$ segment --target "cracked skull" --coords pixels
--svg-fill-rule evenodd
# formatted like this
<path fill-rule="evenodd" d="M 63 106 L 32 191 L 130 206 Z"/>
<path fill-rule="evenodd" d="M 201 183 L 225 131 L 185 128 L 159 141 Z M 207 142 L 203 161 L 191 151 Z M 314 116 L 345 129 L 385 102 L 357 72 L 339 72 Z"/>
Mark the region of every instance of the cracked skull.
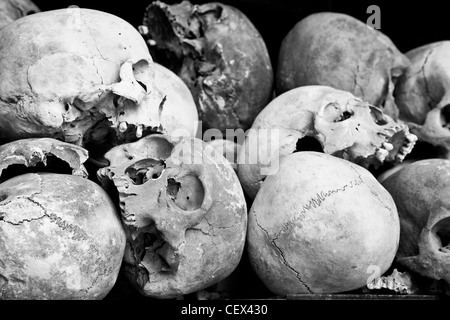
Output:
<path fill-rule="evenodd" d="M 138 138 L 150 132 L 156 131 L 170 134 L 165 125 L 183 127 L 187 126 L 183 119 L 191 119 L 190 112 L 181 105 L 174 111 L 173 108 L 165 108 L 166 95 L 163 88 L 158 88 L 155 84 L 155 73 L 153 62 L 144 39 L 134 27 L 120 18 L 110 14 L 94 10 L 75 8 L 70 8 L 37 13 L 20 19 L 0 30 L 0 124 L 0 137 L 12 140 L 34 137 L 51 137 L 80 145 L 93 138 L 101 138 L 102 131 L 96 132 L 95 124 L 107 119 L 109 126 L 117 130 L 118 135 L 131 133 Z M 195 134 L 196 128 L 189 124 L 188 131 Z"/>
<path fill-rule="evenodd" d="M 400 218 L 401 229 L 399 249 L 395 259 L 399 264 L 420 275 L 437 280 L 442 280 L 446 282 L 448 292 L 450 292 L 450 201 L 449 197 L 450 187 L 450 160 L 444 159 L 427 159 L 414 162 L 398 171 L 381 183 L 391 194 L 396 204 Z"/>
<path fill-rule="evenodd" d="M 377 167 L 385 161 L 392 162 L 401 162 L 406 155 L 410 153 L 415 144 L 417 137 L 409 132 L 408 127 L 404 124 L 394 122 L 392 118 L 385 114 L 379 109 L 344 91 L 325 86 L 306 86 L 290 90 L 272 100 L 256 118 L 251 128 L 246 134 L 244 143 L 239 150 L 237 172 L 245 192 L 254 199 L 266 175 L 274 170 L 280 158 L 297 151 L 304 151 L 304 140 L 312 141 L 318 145 L 316 151 L 321 151 L 354 162 L 367 168 L 371 166 Z"/>
<path fill-rule="evenodd" d="M 120 145 L 112 149 L 105 155 L 111 166 L 98 170 L 98 177 L 106 189 L 117 190 L 123 219 L 128 234 L 128 238 L 124 261 L 124 268 L 129 279 L 143 295 L 158 298 L 171 298 L 197 291 L 212 285 L 228 276 L 235 268 L 240 260 L 244 246 L 247 222 L 247 215 L 245 199 L 236 174 L 228 161 L 218 151 L 214 156 L 214 149 L 198 139 L 188 137 L 174 142 L 163 135 L 151 135 L 132 143 Z"/>
<path fill-rule="evenodd" d="M 151 52 L 156 61 L 168 67 L 180 76 L 189 87 L 194 97 L 204 129 L 215 128 L 224 131 L 228 128 L 237 128 L 248 129 L 258 113 L 272 98 L 273 72 L 267 48 L 259 32 L 245 15 L 234 7 L 216 2 L 194 5 L 186 1 L 171 6 L 159 1 L 154 1 L 147 8 L 141 31 L 148 41 Z"/>
<path fill-rule="evenodd" d="M 4 27 L 14 21 L 22 17 L 36 13 L 41 11 L 31 0 L 0 0 L 0 29 Z"/>
<path fill-rule="evenodd" d="M 445 151 L 445 157 L 449 158 L 450 142 L 450 92 L 446 93 L 450 88 L 450 41 L 442 41 L 434 43 L 428 44 L 405 53 L 411 61 L 411 65 L 407 70 L 403 76 L 399 78 L 395 93 L 395 97 L 400 113 L 400 118 L 407 123 L 411 131 L 418 136 L 419 140 L 436 146 L 443 147 Z"/>
<path fill-rule="evenodd" d="M 116 282 L 124 254 L 126 237 L 119 215 L 113 203 L 105 191 L 98 185 L 84 177 L 85 173 L 83 165 L 87 158 L 86 150 L 75 145 L 48 138 L 19 140 L 0 146 L 0 299 L 30 300 L 43 299 L 59 300 L 74 299 L 100 299 L 106 296 Z M 54 173 L 53 169 L 60 171 L 62 167 L 66 167 L 62 173 Z"/>
<path fill-rule="evenodd" d="M 249 212 L 247 243 L 250 262 L 258 276 L 271 291 L 280 295 L 294 294 L 333 293 L 348 291 L 365 286 L 370 275 L 367 271 L 374 267 L 382 274 L 388 270 L 392 263 L 398 246 L 400 228 L 398 214 L 392 197 L 378 182 L 369 171 L 348 161 L 322 153 L 305 151 L 289 155 L 281 160 L 279 171 L 274 175 L 268 176 L 256 197 Z"/>
<path fill-rule="evenodd" d="M 280 47 L 276 80 L 277 92 L 279 94 L 296 87 L 308 85 L 324 85 L 351 92 L 356 96 L 382 109 L 382 111 L 397 121 L 398 111 L 392 94 L 395 86 L 396 79 L 402 74 L 409 63 L 408 59 L 400 52 L 388 37 L 375 29 L 370 28 L 364 23 L 350 16 L 340 13 L 322 12 L 313 14 L 298 22 L 292 30 L 287 34 Z"/>

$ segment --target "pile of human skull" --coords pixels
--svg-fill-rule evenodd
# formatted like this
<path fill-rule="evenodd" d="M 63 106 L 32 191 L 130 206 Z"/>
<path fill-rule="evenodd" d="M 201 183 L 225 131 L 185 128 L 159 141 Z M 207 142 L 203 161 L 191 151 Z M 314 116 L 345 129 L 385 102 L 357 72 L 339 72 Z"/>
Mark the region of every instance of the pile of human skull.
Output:
<path fill-rule="evenodd" d="M 314 13 L 299 21 L 281 42 L 277 65 L 273 68 L 265 42 L 251 21 L 237 7 L 215 2 L 198 5 L 185 1 L 171 5 L 157 0 L 148 4 L 139 27 L 105 11 L 73 7 L 42 11 L 30 1 L 0 0 L 0 299 L 125 299 L 130 298 L 179 299 L 188 296 L 198 299 L 235 298 L 243 277 L 256 279 L 264 290 L 263 298 L 342 293 L 353 294 L 381 293 L 400 294 L 450 294 L 450 157 L 449 104 L 446 92 L 450 62 L 450 44 L 446 41 L 432 43 L 403 54 L 387 36 L 349 15 L 329 12 Z M 437 147 L 433 158 L 416 157 L 415 147 L 422 144 Z"/>

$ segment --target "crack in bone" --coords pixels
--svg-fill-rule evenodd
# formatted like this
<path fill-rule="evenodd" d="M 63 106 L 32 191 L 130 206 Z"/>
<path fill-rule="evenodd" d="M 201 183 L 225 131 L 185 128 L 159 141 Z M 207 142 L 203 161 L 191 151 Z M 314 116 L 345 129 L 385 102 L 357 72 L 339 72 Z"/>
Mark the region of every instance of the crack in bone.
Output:
<path fill-rule="evenodd" d="M 422 73 L 425 87 L 425 92 L 427 96 L 428 96 L 430 100 L 434 100 L 433 99 L 430 92 L 431 92 L 430 88 L 426 74 L 425 69 L 425 67 L 431 54 L 433 53 L 434 49 L 430 49 L 424 59 L 424 61 L 420 71 Z"/>
<path fill-rule="evenodd" d="M 356 92 L 356 88 L 358 87 L 361 93 L 361 98 L 364 99 L 365 99 L 365 95 L 363 86 L 361 86 L 358 82 L 360 71 L 360 67 L 358 63 L 356 65 L 356 70 L 354 74 L 354 85 L 353 92 L 357 93 Z"/>
<path fill-rule="evenodd" d="M 305 287 L 310 294 L 313 294 L 313 292 L 306 283 L 307 282 L 303 281 L 301 277 L 299 272 L 289 265 L 281 249 L 276 243 L 276 239 L 272 239 L 268 231 L 260 225 L 257 219 L 256 215 L 254 215 L 256 224 L 260 227 L 261 230 L 266 233 L 267 237 L 270 239 L 270 243 L 276 248 L 281 256 L 283 264 L 284 265 L 293 272 L 294 272 L 296 277 L 301 284 Z"/>
<path fill-rule="evenodd" d="M 92 43 L 93 43 L 98 53 L 103 60 L 108 61 L 108 59 L 104 57 L 100 50 L 99 49 L 97 45 L 97 43 L 95 37 L 93 36 L 91 28 L 88 21 L 85 20 L 81 14 L 80 17 L 87 29 L 89 34 L 92 39 Z"/>

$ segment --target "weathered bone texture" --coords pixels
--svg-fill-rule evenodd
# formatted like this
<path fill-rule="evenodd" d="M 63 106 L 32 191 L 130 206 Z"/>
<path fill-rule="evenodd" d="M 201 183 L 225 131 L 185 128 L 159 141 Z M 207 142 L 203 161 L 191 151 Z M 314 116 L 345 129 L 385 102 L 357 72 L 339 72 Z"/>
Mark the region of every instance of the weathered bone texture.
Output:
<path fill-rule="evenodd" d="M 321 145 L 323 152 L 357 163 L 367 168 L 371 165 L 377 167 L 385 161 L 392 162 L 401 162 L 411 151 L 415 144 L 417 137 L 409 132 L 408 128 L 405 124 L 394 122 L 392 118 L 385 114 L 379 109 L 356 97 L 348 92 L 325 86 L 306 86 L 290 90 L 272 100 L 259 114 L 247 134 L 238 157 L 238 175 L 244 189 L 250 198 L 254 198 L 267 174 L 260 171 L 274 166 L 282 157 L 297 151 L 297 142 L 306 137 L 311 137 L 317 140 Z"/>
<path fill-rule="evenodd" d="M 386 114 L 397 120 L 398 116 L 398 110 L 392 95 L 395 85 L 396 79 L 402 74 L 409 63 L 408 59 L 400 52 L 389 38 L 376 29 L 370 28 L 364 23 L 346 14 L 329 12 L 322 12 L 309 15 L 297 23 L 286 36 L 282 42 L 279 53 L 276 80 L 277 95 L 296 87 L 308 85 L 324 85 L 347 91 L 380 108 Z"/>
<path fill-rule="evenodd" d="M 0 146 L 0 178 L 4 169 L 6 169 L 13 165 L 22 165 L 28 167 L 33 167 L 40 162 L 47 166 L 47 160 L 48 156 L 54 156 L 67 163 L 72 170 L 72 174 L 86 178 L 88 175 L 83 163 L 84 164 L 88 158 L 88 153 L 86 149 L 75 145 L 49 138 L 30 138 L 28 139 L 23 139 L 4 144 Z"/>
<path fill-rule="evenodd" d="M 190 90 L 182 80 L 174 73 L 167 68 L 157 63 L 153 63 L 152 67 L 155 73 L 155 86 L 165 94 L 163 102 L 160 107 L 159 114 L 162 126 L 155 131 L 161 130 L 175 139 L 179 137 L 196 137 L 201 135 L 199 124 L 198 114 L 196 106 Z M 137 131 L 129 130 L 118 136 L 113 128 L 111 128 L 109 119 L 105 119 L 97 124 L 88 132 L 88 136 L 85 140 L 90 141 L 85 144 L 85 148 L 89 150 L 90 157 L 90 161 L 94 163 L 99 167 L 103 167 L 109 165 L 103 155 L 110 149 L 123 143 L 135 141 L 143 135 L 151 134 L 151 132 L 141 132 L 137 135 Z"/>
<path fill-rule="evenodd" d="M 147 39 L 154 59 L 172 70 L 182 78 L 191 90 L 199 111 L 199 116 L 203 123 L 203 129 L 214 128 L 221 130 L 241 128 L 245 130 L 249 128 L 257 114 L 272 99 L 273 71 L 267 48 L 260 34 L 248 18 L 236 8 L 216 2 L 194 5 L 186 1 L 171 6 L 160 1 L 154 1 L 147 7 L 141 32 Z"/>
<path fill-rule="evenodd" d="M 420 275 L 437 280 L 443 280 L 450 286 L 450 174 L 450 160 L 444 159 L 427 159 L 417 161 L 403 168 L 387 178 L 381 183 L 393 196 L 400 216 L 401 230 L 400 242 L 396 260 L 399 264 Z"/>
<path fill-rule="evenodd" d="M 117 211 L 107 193 L 97 184 L 83 177 L 69 174 L 41 173 L 25 173 L 8 179 L 0 184 L 0 299 L 30 300 L 45 299 L 55 300 L 78 299 L 101 299 L 107 295 L 114 285 L 120 269 L 125 248 L 126 236 Z M 68 163 L 75 173 L 82 172 L 82 166 L 87 157 L 87 152 L 79 147 L 52 139 L 32 139 L 24 141 L 15 141 L 0 147 L 0 174 L 14 165 L 35 166 L 39 163 L 46 163 L 49 156 L 54 156 Z"/>
<path fill-rule="evenodd" d="M 413 294 L 417 293 L 419 289 L 415 285 L 411 276 L 408 272 L 400 272 L 395 268 L 392 273 L 388 275 L 375 278 L 373 281 L 367 284 L 367 291 L 371 292 L 370 290 L 374 291 L 384 289 L 390 290 L 394 293 L 403 294 Z"/>
<path fill-rule="evenodd" d="M 111 188 L 108 184 L 112 181 L 118 193 L 123 222 L 126 226 L 128 236 L 124 262 L 124 267 L 129 279 L 143 295 L 158 298 L 172 298 L 194 292 L 208 287 L 224 279 L 235 269 L 241 258 L 245 241 L 247 222 L 247 211 L 243 191 L 239 183 L 237 176 L 229 162 L 200 139 L 190 138 L 171 140 L 169 136 L 151 135 L 132 143 L 120 145 L 110 150 L 105 156 L 111 165 L 98 171 L 98 177 L 107 191 Z"/>
<path fill-rule="evenodd" d="M 206 142 L 206 144 L 210 146 L 225 157 L 230 163 L 235 171 L 237 171 L 237 157 L 239 153 L 241 145 L 237 143 L 230 140 L 224 139 L 217 139 L 210 141 Z"/>
<path fill-rule="evenodd" d="M 253 203 L 249 213 L 247 245 L 250 262 L 254 270 L 267 287 L 276 294 L 281 295 L 296 294 L 335 293 L 348 291 L 364 287 L 368 281 L 370 268 L 376 267 L 382 275 L 392 264 L 398 247 L 400 232 L 399 218 L 393 199 L 369 171 L 351 162 L 324 153 L 304 151 L 289 155 L 282 159 L 277 173 L 267 177 Z"/>
<path fill-rule="evenodd" d="M 98 136 L 102 137 L 103 132 L 88 132 L 97 123 L 107 119 L 109 126 L 124 135 L 131 132 L 138 138 L 150 131 L 155 131 L 167 133 L 165 121 L 169 121 L 174 125 L 185 126 L 184 119 L 190 119 L 189 110 L 184 110 L 184 105 L 178 106 L 174 114 L 166 115 L 167 111 L 174 112 L 173 108 L 164 108 L 165 101 L 172 99 L 155 85 L 155 71 L 152 65 L 152 60 L 145 41 L 136 29 L 123 19 L 107 13 L 89 9 L 69 8 L 38 13 L 19 19 L 0 30 L 0 113 L 0 137 L 12 140 L 33 137 L 50 137 L 81 145 L 88 139 Z M 191 124 L 189 130 L 195 133 L 196 129 Z M 181 121 L 172 122 L 174 117 Z"/>
<path fill-rule="evenodd" d="M 411 61 L 411 65 L 404 74 L 400 77 L 394 94 L 400 113 L 400 118 L 407 123 L 412 133 L 416 134 L 419 140 L 445 149 L 445 153 L 442 157 L 449 157 L 450 143 L 450 91 L 448 92 L 450 85 L 450 41 L 441 41 L 422 46 L 406 53 L 406 55 Z"/>
<path fill-rule="evenodd" d="M 34 13 L 40 12 L 40 9 L 30 0 L 0 0 L 0 29 L 20 18 Z"/>

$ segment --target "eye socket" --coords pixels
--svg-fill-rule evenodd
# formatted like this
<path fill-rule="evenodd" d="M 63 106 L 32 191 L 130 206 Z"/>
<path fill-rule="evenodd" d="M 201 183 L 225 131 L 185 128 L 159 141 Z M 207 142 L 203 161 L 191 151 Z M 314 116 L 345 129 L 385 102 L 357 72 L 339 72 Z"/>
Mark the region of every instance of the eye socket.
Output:
<path fill-rule="evenodd" d="M 441 119 L 442 127 L 450 128 L 450 105 L 445 105 L 441 110 Z"/>
<path fill-rule="evenodd" d="M 179 208 L 185 211 L 192 211 L 196 210 L 200 208 L 203 202 L 205 194 L 203 183 L 199 180 L 197 176 L 193 174 L 191 174 L 175 179 L 170 177 L 167 181 L 167 187 L 166 191 L 168 196 L 172 199 Z"/>
<path fill-rule="evenodd" d="M 450 218 L 444 218 L 434 225 L 431 231 L 434 236 L 435 234 L 435 240 L 440 249 L 450 248 Z"/>
<path fill-rule="evenodd" d="M 4 192 L 0 192 L 0 202 L 2 202 L 6 200 L 9 196 L 8 194 Z"/>
<path fill-rule="evenodd" d="M 354 113 L 351 111 L 347 110 L 343 112 L 337 103 L 332 102 L 325 106 L 323 110 L 323 117 L 326 121 L 331 122 L 339 122 L 344 121 L 352 117 Z"/>

